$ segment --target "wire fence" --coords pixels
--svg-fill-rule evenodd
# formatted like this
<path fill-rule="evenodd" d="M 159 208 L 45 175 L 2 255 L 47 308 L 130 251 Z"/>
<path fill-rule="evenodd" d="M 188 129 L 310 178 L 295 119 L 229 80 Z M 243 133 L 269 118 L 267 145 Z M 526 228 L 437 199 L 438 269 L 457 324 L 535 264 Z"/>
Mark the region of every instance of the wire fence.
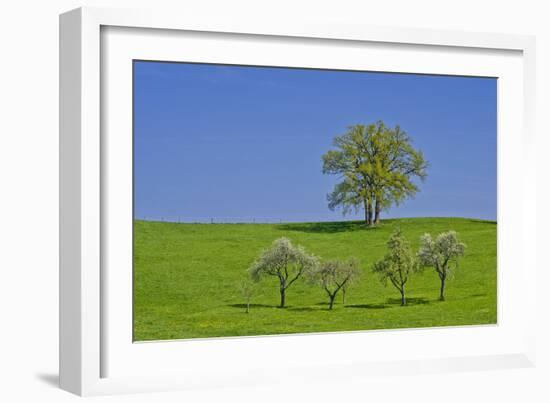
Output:
<path fill-rule="evenodd" d="M 175 216 L 135 216 L 134 219 L 140 221 L 175 223 L 212 224 L 272 224 L 295 223 L 311 222 L 334 221 L 340 221 L 353 218 L 348 217 L 340 219 L 324 217 L 311 217 L 289 218 L 281 219 L 283 218 L 249 217 L 217 217 L 213 216 L 209 217 L 197 217 Z"/>

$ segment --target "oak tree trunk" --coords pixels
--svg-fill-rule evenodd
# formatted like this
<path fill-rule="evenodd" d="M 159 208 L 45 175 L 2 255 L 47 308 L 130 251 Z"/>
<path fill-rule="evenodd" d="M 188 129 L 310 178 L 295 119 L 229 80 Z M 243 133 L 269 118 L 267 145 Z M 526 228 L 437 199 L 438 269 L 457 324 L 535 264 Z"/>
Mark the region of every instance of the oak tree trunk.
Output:
<path fill-rule="evenodd" d="M 372 223 L 372 205 L 370 201 L 366 197 L 364 200 L 365 221 L 366 226 L 370 226 Z"/>
<path fill-rule="evenodd" d="M 444 276 L 442 277 L 441 278 L 440 296 L 440 301 L 445 301 L 445 287 L 446 277 Z"/>
<path fill-rule="evenodd" d="M 404 287 L 401 291 L 400 289 L 401 295 L 401 306 L 405 306 L 406 304 L 405 292 Z"/>
<path fill-rule="evenodd" d="M 375 213 L 374 224 L 376 224 L 376 225 L 380 223 L 381 204 L 378 200 L 377 200 L 376 199 L 375 206 Z"/>

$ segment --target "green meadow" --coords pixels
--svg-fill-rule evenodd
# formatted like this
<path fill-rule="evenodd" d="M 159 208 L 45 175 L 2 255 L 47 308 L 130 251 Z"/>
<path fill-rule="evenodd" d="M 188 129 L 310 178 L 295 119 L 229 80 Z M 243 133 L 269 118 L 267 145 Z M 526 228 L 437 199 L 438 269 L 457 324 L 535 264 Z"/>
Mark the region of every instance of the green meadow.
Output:
<path fill-rule="evenodd" d="M 497 222 L 460 218 L 408 218 L 383 220 L 380 226 L 369 228 L 356 221 L 306 223 L 260 224 L 199 224 L 134 221 L 134 341 L 341 331 L 468 325 L 495 324 L 497 319 Z M 279 300 L 278 280 L 274 277 L 267 277 L 257 285 L 257 291 L 251 302 L 250 313 L 246 314 L 246 305 L 238 287 L 239 280 L 247 276 L 247 269 L 264 249 L 268 248 L 274 240 L 283 236 L 323 259 L 346 259 L 354 256 L 360 260 L 362 279 L 347 292 L 344 305 L 339 294 L 333 311 L 328 311 L 328 297 L 320 287 L 310 285 L 301 278 L 287 290 L 287 308 L 278 308 Z M 407 306 L 400 306 L 400 293 L 390 285 L 385 288 L 371 270 L 373 263 L 387 252 L 386 243 L 392 231 L 399 226 L 416 251 L 420 236 L 428 231 L 432 235 L 451 230 L 458 232 L 460 240 L 467 245 L 466 252 L 452 278 L 448 281 L 445 301 L 439 301 L 439 278 L 431 267 L 412 277 L 407 284 Z"/>

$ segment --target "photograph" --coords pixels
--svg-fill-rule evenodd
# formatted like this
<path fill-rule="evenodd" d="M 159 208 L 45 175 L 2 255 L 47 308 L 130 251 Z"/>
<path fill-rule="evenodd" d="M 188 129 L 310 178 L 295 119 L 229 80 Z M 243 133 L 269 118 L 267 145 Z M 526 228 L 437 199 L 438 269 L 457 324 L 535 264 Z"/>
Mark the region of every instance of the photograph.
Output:
<path fill-rule="evenodd" d="M 497 78 L 366 71 L 133 60 L 133 340 L 137 342 L 188 339 L 488 325 L 497 325 Z"/>

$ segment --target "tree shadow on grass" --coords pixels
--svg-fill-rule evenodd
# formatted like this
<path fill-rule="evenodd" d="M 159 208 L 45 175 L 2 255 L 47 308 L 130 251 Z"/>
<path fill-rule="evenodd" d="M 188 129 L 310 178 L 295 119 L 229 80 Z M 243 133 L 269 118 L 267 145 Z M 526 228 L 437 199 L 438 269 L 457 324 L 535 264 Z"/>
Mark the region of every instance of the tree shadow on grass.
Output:
<path fill-rule="evenodd" d="M 468 222 L 479 223 L 490 224 L 497 225 L 497 221 L 492 220 L 478 219 L 468 219 Z"/>
<path fill-rule="evenodd" d="M 410 306 L 419 305 L 424 305 L 429 304 L 432 302 L 431 301 L 425 298 L 419 297 L 421 298 L 406 298 L 406 305 Z M 392 305 L 401 305 L 401 299 L 399 298 L 388 298 L 387 300 L 387 304 Z"/>
<path fill-rule="evenodd" d="M 313 305 L 320 306 L 327 306 L 329 305 L 329 301 L 327 299 L 326 303 L 325 301 L 316 303 Z M 341 305 L 341 302 L 339 301 L 335 301 L 335 306 L 337 305 Z"/>
<path fill-rule="evenodd" d="M 364 223 L 360 221 L 342 221 L 340 222 L 323 222 L 301 223 L 286 223 L 277 225 L 277 229 L 284 231 L 291 231 L 311 233 L 326 233 L 328 234 L 333 233 L 357 231 L 370 231 L 379 229 L 379 227 L 366 227 Z"/>
<path fill-rule="evenodd" d="M 278 308 L 278 307 L 273 305 L 259 304 L 254 304 L 252 303 L 248 306 L 251 308 Z M 228 306 L 235 308 L 245 309 L 247 308 L 247 304 L 241 303 L 239 304 L 229 304 Z"/>
<path fill-rule="evenodd" d="M 292 307 L 290 306 L 282 309 L 286 309 L 290 311 L 302 311 L 306 312 L 307 311 L 311 311 L 318 310 L 317 308 L 309 307 Z"/>
<path fill-rule="evenodd" d="M 317 308 L 311 307 L 303 307 L 287 305 L 283 308 L 282 308 L 278 305 L 255 304 L 252 303 L 249 305 L 250 309 L 259 308 L 265 308 L 285 310 L 292 311 L 311 311 L 318 310 Z M 247 304 L 241 303 L 237 304 L 229 304 L 228 306 L 235 308 L 243 309 L 247 309 Z"/>
<path fill-rule="evenodd" d="M 371 309 L 384 309 L 392 307 L 390 306 L 385 304 L 377 303 L 373 303 L 371 304 L 361 304 L 345 305 L 345 308 L 352 308 Z"/>
<path fill-rule="evenodd" d="M 384 309 L 401 306 L 401 298 L 388 298 L 385 303 L 377 303 L 357 304 L 345 305 L 346 308 L 373 309 Z M 407 298 L 406 303 L 407 306 L 422 305 L 430 304 L 432 302 L 425 298 Z"/>

